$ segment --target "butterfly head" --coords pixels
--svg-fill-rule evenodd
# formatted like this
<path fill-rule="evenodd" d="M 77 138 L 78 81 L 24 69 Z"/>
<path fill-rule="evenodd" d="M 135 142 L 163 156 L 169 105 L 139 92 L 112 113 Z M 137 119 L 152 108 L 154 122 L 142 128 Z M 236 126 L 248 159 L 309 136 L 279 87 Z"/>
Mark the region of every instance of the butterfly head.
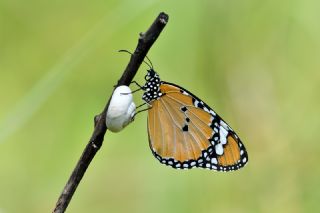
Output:
<path fill-rule="evenodd" d="M 142 97 L 142 99 L 148 103 L 149 103 L 152 101 L 157 99 L 162 96 L 162 94 L 160 90 L 160 86 L 161 82 L 159 75 L 151 68 L 151 69 L 147 71 L 147 73 L 145 77 L 146 82 L 144 86 L 143 87 L 144 91 L 145 91 Z"/>

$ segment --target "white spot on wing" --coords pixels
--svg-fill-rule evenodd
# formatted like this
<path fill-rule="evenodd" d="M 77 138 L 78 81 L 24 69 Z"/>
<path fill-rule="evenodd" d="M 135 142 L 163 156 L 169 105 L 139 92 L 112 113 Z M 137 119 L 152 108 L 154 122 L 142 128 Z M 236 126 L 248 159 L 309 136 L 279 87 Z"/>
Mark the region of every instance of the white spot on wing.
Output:
<path fill-rule="evenodd" d="M 197 100 L 194 101 L 194 106 L 198 107 L 199 101 Z"/>
<path fill-rule="evenodd" d="M 225 129 L 229 129 L 229 127 L 225 122 L 221 120 L 220 123 L 220 125 L 224 127 Z"/>
<path fill-rule="evenodd" d="M 219 131 L 220 137 L 220 141 L 223 145 L 227 143 L 227 139 L 228 131 L 222 126 L 220 126 Z"/>
<path fill-rule="evenodd" d="M 219 129 L 220 131 L 220 135 L 224 135 L 226 137 L 228 134 L 228 132 L 226 128 L 222 126 L 221 125 Z"/>
<path fill-rule="evenodd" d="M 182 94 L 186 95 L 190 95 L 185 91 L 184 90 Z"/>
<path fill-rule="evenodd" d="M 216 154 L 218 155 L 222 155 L 223 153 L 223 145 L 221 144 L 217 144 L 215 147 Z"/>
<path fill-rule="evenodd" d="M 220 141 L 222 145 L 223 143 L 223 145 L 227 143 L 227 139 L 226 136 L 222 135 L 222 137 L 220 134 Z"/>
<path fill-rule="evenodd" d="M 212 110 L 210 110 L 210 113 L 215 116 L 216 116 L 216 113 Z"/>
<path fill-rule="evenodd" d="M 212 164 L 218 164 L 217 159 L 216 158 L 212 158 L 211 161 Z"/>
<path fill-rule="evenodd" d="M 242 159 L 242 162 L 245 163 L 247 162 L 247 158 L 246 157 Z"/>

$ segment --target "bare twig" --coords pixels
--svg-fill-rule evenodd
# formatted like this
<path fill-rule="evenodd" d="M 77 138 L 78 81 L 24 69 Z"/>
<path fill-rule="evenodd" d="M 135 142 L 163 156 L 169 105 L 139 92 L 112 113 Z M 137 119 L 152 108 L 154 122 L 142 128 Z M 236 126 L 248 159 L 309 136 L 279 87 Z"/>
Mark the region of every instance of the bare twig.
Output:
<path fill-rule="evenodd" d="M 92 135 L 89 142 L 85 148 L 76 166 L 73 171 L 60 196 L 53 211 L 55 213 L 61 213 L 65 211 L 76 189 L 90 163 L 99 149 L 102 145 L 105 133 L 107 129 L 105 120 L 106 114 L 109 104 L 111 97 L 102 112 L 94 118 L 95 127 Z M 122 85 L 129 85 L 133 79 L 138 69 L 143 61 L 149 50 L 160 34 L 163 29 L 166 25 L 168 21 L 168 15 L 162 12 L 158 16 L 150 27 L 145 33 L 141 33 L 139 39 L 136 49 L 132 55 L 128 64 L 125 70 L 117 84 L 117 86 Z"/>

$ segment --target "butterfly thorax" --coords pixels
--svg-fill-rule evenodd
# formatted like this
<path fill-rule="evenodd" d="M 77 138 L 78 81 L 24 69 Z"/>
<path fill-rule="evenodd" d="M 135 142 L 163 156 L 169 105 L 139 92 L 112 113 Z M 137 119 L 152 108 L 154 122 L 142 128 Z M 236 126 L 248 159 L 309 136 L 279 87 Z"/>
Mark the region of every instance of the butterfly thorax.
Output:
<path fill-rule="evenodd" d="M 146 82 L 144 86 L 143 85 L 143 90 L 145 91 L 142 97 L 142 99 L 148 103 L 149 103 L 152 101 L 157 99 L 162 96 L 162 94 L 160 90 L 160 87 L 161 81 L 159 76 L 153 69 L 149 69 L 151 70 L 148 70 L 147 74 L 145 77 Z"/>

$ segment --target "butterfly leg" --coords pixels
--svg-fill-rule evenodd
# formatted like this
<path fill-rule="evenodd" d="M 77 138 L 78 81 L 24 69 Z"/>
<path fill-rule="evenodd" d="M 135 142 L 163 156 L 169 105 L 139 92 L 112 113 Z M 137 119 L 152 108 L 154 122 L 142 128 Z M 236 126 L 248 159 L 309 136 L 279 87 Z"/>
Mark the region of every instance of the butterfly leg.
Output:
<path fill-rule="evenodd" d="M 141 104 L 135 108 L 137 109 L 145 105 L 146 104 L 148 103 L 144 103 L 142 104 Z"/>
<path fill-rule="evenodd" d="M 134 83 L 135 84 L 139 87 L 139 88 L 129 93 L 122 93 L 120 94 L 125 95 L 132 94 L 141 90 L 145 90 L 143 86 L 142 86 L 138 83 L 136 81 L 132 81 L 130 84 Z M 114 85 L 114 88 L 118 87 L 116 86 L 118 85 Z"/>
<path fill-rule="evenodd" d="M 146 108 L 138 111 L 134 114 L 133 119 L 134 119 L 136 115 L 140 113 L 148 110 L 152 107 L 149 103 L 146 102 L 136 107 L 136 109 L 137 109 L 147 104 L 149 106 Z"/>
<path fill-rule="evenodd" d="M 135 90 L 130 93 L 120 93 L 124 95 L 132 94 L 141 90 L 144 90 L 144 87 L 140 85 L 140 84 L 135 81 L 130 82 L 133 83 L 135 83 L 139 88 Z"/>
<path fill-rule="evenodd" d="M 129 93 L 122 93 L 120 94 L 125 95 L 132 94 L 141 90 L 141 88 L 140 88 L 138 89 L 137 89 Z"/>
<path fill-rule="evenodd" d="M 132 81 L 131 84 L 133 83 L 137 85 L 141 90 L 145 90 L 146 89 L 137 82 L 136 81 Z"/>

